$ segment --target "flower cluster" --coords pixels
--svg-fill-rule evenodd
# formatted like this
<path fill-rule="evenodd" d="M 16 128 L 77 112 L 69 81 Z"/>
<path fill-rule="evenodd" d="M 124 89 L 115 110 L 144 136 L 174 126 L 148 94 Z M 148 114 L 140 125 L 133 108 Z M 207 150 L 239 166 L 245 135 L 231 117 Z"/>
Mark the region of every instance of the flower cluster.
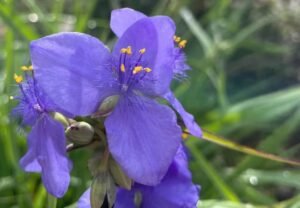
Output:
<path fill-rule="evenodd" d="M 69 173 L 72 166 L 66 155 L 66 143 L 77 131 L 81 131 L 79 139 L 89 131 L 89 142 L 100 137 L 104 142 L 104 151 L 95 167 L 91 170 L 95 178 L 104 177 L 113 178 L 118 185 L 115 197 L 108 198 L 108 188 L 104 191 L 109 203 L 113 203 L 117 207 L 135 207 L 136 202 L 142 207 L 195 207 L 198 197 L 198 187 L 192 184 L 191 177 L 187 165 L 187 160 L 181 143 L 182 127 L 178 125 L 176 112 L 180 115 L 185 127 L 194 136 L 201 137 L 201 130 L 194 120 L 193 116 L 185 111 L 170 89 L 171 82 L 174 78 L 185 76 L 185 71 L 189 69 L 185 62 L 185 56 L 182 50 L 187 42 L 179 37 L 175 36 L 175 24 L 169 17 L 163 16 L 148 17 L 141 13 L 127 8 L 112 11 L 110 26 L 118 38 L 112 52 L 99 40 L 86 34 L 71 32 L 55 34 L 33 41 L 30 46 L 32 67 L 24 67 L 25 82 L 21 76 L 15 75 L 15 79 L 20 88 L 19 104 L 15 111 L 22 116 L 25 124 L 31 125 L 32 129 L 28 137 L 28 152 L 21 160 L 21 166 L 27 171 L 41 172 L 43 182 L 48 192 L 57 197 L 62 197 L 67 190 L 70 178 Z M 78 116 L 94 119 L 96 124 L 104 120 L 104 130 L 97 125 L 84 129 L 82 124 L 75 121 Z M 112 169 L 109 161 L 116 163 L 120 173 L 131 181 L 125 185 L 116 178 L 116 169 Z M 93 201 L 95 186 L 100 184 L 94 182 L 92 186 L 92 194 L 88 191 L 85 195 Z M 89 207 L 84 198 L 80 202 L 80 207 Z M 54 116 L 58 112 L 63 115 L 64 122 Z M 166 100 L 171 106 L 163 104 L 159 100 Z M 134 201 L 135 196 L 140 196 L 138 202 Z"/>

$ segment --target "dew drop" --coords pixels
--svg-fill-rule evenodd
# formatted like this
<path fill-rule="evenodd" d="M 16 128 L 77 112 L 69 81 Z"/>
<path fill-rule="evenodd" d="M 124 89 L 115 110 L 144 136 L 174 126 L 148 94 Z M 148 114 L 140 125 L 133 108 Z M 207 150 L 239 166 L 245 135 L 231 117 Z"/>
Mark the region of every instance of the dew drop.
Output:
<path fill-rule="evenodd" d="M 256 176 L 251 176 L 249 179 L 249 183 L 252 185 L 257 185 L 258 184 L 258 180 Z"/>
<path fill-rule="evenodd" d="M 28 20 L 31 22 L 35 23 L 38 22 L 39 18 L 37 14 L 35 13 L 30 13 L 28 16 Z"/>

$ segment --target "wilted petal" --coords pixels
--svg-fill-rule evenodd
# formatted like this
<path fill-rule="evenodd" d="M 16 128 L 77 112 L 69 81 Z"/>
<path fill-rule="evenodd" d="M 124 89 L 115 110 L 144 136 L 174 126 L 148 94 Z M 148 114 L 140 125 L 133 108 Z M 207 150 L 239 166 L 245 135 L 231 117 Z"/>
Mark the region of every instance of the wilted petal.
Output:
<path fill-rule="evenodd" d="M 108 49 L 97 39 L 91 36 L 84 34 L 67 32 L 69 33 L 60 33 L 42 38 L 31 42 L 31 56 L 33 67 L 35 71 L 35 76 L 41 88 L 54 103 L 58 107 L 71 115 L 88 115 L 94 112 L 97 108 L 100 102 L 109 95 L 113 94 L 115 84 L 115 80 L 111 68 L 111 56 Z"/>
<path fill-rule="evenodd" d="M 164 95 L 164 98 L 169 101 L 169 102 L 175 110 L 179 113 L 183 120 L 187 128 L 192 135 L 199 138 L 202 136 L 202 132 L 199 126 L 195 121 L 194 117 L 190 113 L 186 112 L 182 105 L 176 98 L 173 93 L 169 91 L 169 92 Z"/>
<path fill-rule="evenodd" d="M 165 174 L 174 157 L 180 143 L 181 130 L 176 123 L 176 115 L 169 107 L 159 104 L 155 101 L 148 98 L 136 96 L 131 96 L 121 97 L 119 102 L 110 116 L 106 119 L 105 123 L 108 139 L 109 148 L 116 161 L 121 165 L 127 175 L 137 182 L 148 185 L 154 185 L 158 184 Z"/>
<path fill-rule="evenodd" d="M 62 197 L 65 193 L 69 185 L 70 179 L 71 164 L 67 157 L 66 152 L 66 139 L 64 134 L 64 130 L 61 124 L 44 114 L 41 116 L 32 130 L 36 146 L 35 145 L 36 156 L 37 160 L 41 167 L 42 176 L 42 180 L 45 187 L 48 192 L 57 197 Z"/>
<path fill-rule="evenodd" d="M 90 188 L 86 190 L 80 198 L 77 204 L 77 208 L 91 208 L 90 199 Z"/>
<path fill-rule="evenodd" d="M 117 9 L 112 11 L 111 13 L 110 26 L 112 30 L 115 34 L 116 36 L 121 37 L 126 30 L 137 21 L 143 18 L 147 17 L 142 13 L 134 10 L 130 8 L 123 8 L 121 9 Z"/>
<path fill-rule="evenodd" d="M 144 67 L 148 67 L 152 69 L 152 71 L 144 76 L 134 87 L 144 94 L 155 96 L 164 94 L 168 91 L 173 75 L 173 66 L 174 58 L 173 53 L 174 45 L 173 41 L 174 27 L 170 18 L 162 16 L 159 16 L 154 18 L 143 18 L 139 20 L 126 30 L 115 46 L 113 51 L 113 55 L 115 62 L 118 62 L 120 54 L 120 50 L 128 46 L 132 46 L 133 53 L 131 57 L 131 65 L 135 65 L 134 59 L 135 61 L 141 55 L 137 52 L 145 47 L 146 51 L 142 56 L 140 64 Z"/>

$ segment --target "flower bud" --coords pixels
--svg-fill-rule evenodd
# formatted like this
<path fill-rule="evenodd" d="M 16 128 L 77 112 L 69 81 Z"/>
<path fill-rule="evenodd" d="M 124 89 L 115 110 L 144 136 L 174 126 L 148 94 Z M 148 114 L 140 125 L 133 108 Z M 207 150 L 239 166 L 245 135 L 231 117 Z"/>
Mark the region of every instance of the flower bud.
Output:
<path fill-rule="evenodd" d="M 109 159 L 109 170 L 116 184 L 125 189 L 130 190 L 132 185 L 132 181 L 124 172 L 116 161 L 111 157 Z"/>
<path fill-rule="evenodd" d="M 105 99 L 104 100 L 101 104 L 96 113 L 91 116 L 93 117 L 104 117 L 110 114 L 114 108 L 116 104 L 117 104 L 119 99 L 119 95 L 112 95 L 114 96 L 110 96 Z"/>
<path fill-rule="evenodd" d="M 90 143 L 92 141 L 94 133 L 94 128 L 89 124 L 85 122 L 81 121 L 80 122 L 76 122 L 72 124 L 65 130 L 66 136 L 70 141 L 71 142 L 82 145 Z"/>
<path fill-rule="evenodd" d="M 65 128 L 67 128 L 69 125 L 69 123 L 66 117 L 60 113 L 56 112 L 52 112 L 51 115 L 53 119 L 61 123 L 64 127 Z"/>
<path fill-rule="evenodd" d="M 93 208 L 97 208 L 101 207 L 105 199 L 107 189 L 107 185 L 106 185 L 108 177 L 108 174 L 105 170 L 104 172 L 98 173 L 98 174 L 93 180 L 91 186 L 91 192 L 90 196 L 91 198 L 91 207 Z"/>

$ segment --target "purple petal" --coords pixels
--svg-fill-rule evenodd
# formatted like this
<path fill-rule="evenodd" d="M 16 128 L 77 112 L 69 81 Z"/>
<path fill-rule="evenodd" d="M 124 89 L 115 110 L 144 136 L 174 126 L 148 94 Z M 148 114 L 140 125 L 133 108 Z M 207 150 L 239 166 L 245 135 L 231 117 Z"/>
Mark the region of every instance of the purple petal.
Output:
<path fill-rule="evenodd" d="M 160 104 L 155 101 L 145 97 L 140 97 L 131 95 L 127 97 L 121 96 L 119 102 L 110 116 L 106 119 L 105 124 L 106 130 L 107 130 L 108 142 L 111 153 L 127 174 L 130 177 L 137 182 L 148 185 L 154 185 L 158 184 L 165 174 L 174 157 L 180 143 L 181 131 L 176 122 L 176 114 L 168 107 Z"/>
<path fill-rule="evenodd" d="M 135 85 L 135 89 L 137 89 L 144 94 L 147 94 L 153 96 L 162 95 L 168 91 L 173 75 L 173 65 L 174 59 L 173 50 L 174 48 L 173 37 L 175 29 L 173 21 L 170 18 L 161 16 L 150 18 L 143 18 L 139 20 L 126 30 L 125 32 L 116 44 L 113 52 L 113 56 L 116 63 L 118 63 L 121 48 L 125 48 L 131 45 L 133 53 L 130 58 L 131 66 L 133 66 L 137 63 L 136 61 L 140 55 L 138 52 L 141 49 L 145 48 L 146 50 L 138 64 L 152 69 L 151 73 L 146 73 L 144 77 Z"/>
<path fill-rule="evenodd" d="M 135 208 L 138 206 L 135 206 L 134 201 L 135 189 L 130 191 L 129 191 L 125 189 L 118 189 L 116 197 L 116 199 L 115 203 L 114 208 Z"/>
<path fill-rule="evenodd" d="M 91 208 L 90 199 L 90 188 L 86 190 L 80 198 L 77 204 L 77 208 Z"/>
<path fill-rule="evenodd" d="M 124 8 L 120 9 L 117 9 L 112 11 L 111 15 L 110 26 L 112 30 L 115 34 L 116 36 L 121 37 L 126 30 L 137 21 L 143 18 L 147 17 L 142 13 L 134 10 L 130 8 Z"/>
<path fill-rule="evenodd" d="M 25 167 L 25 170 L 36 171 L 42 171 L 42 179 L 45 186 L 48 192 L 57 197 L 62 197 L 67 190 L 70 180 L 70 176 L 71 164 L 67 157 L 65 145 L 66 145 L 66 140 L 64 132 L 62 125 L 45 114 L 44 113 L 33 127 L 31 132 L 29 136 L 29 147 L 30 145 L 29 153 L 24 156 L 21 161 L 22 167 Z M 39 166 L 41 170 L 37 169 Z"/>
<path fill-rule="evenodd" d="M 41 167 L 37 160 L 37 156 L 36 154 L 38 146 L 38 142 L 40 135 L 39 136 L 38 125 L 40 124 L 36 123 L 36 125 L 34 125 L 31 131 L 28 136 L 27 142 L 28 146 L 28 150 L 26 154 L 20 159 L 20 165 L 25 171 L 30 172 L 41 172 Z"/>
<path fill-rule="evenodd" d="M 192 135 L 199 138 L 202 136 L 202 132 L 199 126 L 195 121 L 194 117 L 190 113 L 186 112 L 182 105 L 176 98 L 173 93 L 169 91 L 169 92 L 164 95 L 164 97 L 180 115 L 182 118 L 186 126 L 186 127 Z"/>
<path fill-rule="evenodd" d="M 30 47 L 31 51 L 31 57 L 33 66 L 38 83 L 47 96 L 53 101 L 55 105 L 64 111 L 72 115 L 80 115 L 84 116 L 93 113 L 97 108 L 100 102 L 109 95 L 113 94 L 115 80 L 112 73 L 111 66 L 111 56 L 108 49 L 97 39 L 91 36 L 85 34 L 68 32 L 70 33 L 60 33 L 42 38 L 32 42 Z"/>
<path fill-rule="evenodd" d="M 184 152 L 182 147 L 180 147 L 171 166 L 170 166 L 168 171 L 161 183 L 156 186 L 152 187 L 139 184 L 135 184 L 131 191 L 128 191 L 124 189 L 119 189 L 116 200 L 116 205 L 127 205 L 134 202 L 134 195 L 139 192 L 142 197 L 142 208 L 159 208 L 163 207 L 182 208 L 195 208 L 199 197 L 199 186 L 193 184 L 191 174 L 188 168 L 188 164 L 186 155 Z M 115 206 L 117 208 L 123 208 L 123 206 Z M 134 206 L 124 206 L 129 208 Z"/>

